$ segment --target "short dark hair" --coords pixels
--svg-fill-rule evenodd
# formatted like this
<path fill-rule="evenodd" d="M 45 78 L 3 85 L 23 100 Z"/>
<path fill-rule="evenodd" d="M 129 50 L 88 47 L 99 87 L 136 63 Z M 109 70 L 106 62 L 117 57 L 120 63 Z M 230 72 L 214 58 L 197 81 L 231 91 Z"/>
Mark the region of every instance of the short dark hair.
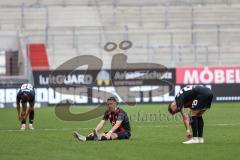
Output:
<path fill-rule="evenodd" d="M 107 99 L 107 101 L 111 100 L 116 102 L 117 103 L 119 102 L 117 101 L 116 97 L 112 97 L 114 96 L 110 97 Z"/>
<path fill-rule="evenodd" d="M 173 115 L 174 113 L 172 109 L 171 110 L 171 106 L 172 102 L 170 104 L 169 102 L 168 108 L 168 112 Z"/>

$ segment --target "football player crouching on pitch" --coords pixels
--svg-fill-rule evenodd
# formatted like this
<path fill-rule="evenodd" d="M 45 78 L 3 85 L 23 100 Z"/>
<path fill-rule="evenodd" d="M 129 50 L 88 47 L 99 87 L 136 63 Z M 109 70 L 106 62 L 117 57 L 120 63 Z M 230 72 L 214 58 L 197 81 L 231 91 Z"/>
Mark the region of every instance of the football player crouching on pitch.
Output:
<path fill-rule="evenodd" d="M 16 100 L 17 104 L 17 106 L 18 118 L 21 123 L 21 130 L 25 130 L 26 128 L 26 120 L 29 115 L 29 129 L 33 130 L 34 110 L 35 98 L 35 94 L 34 87 L 29 83 L 25 83 L 27 84 L 23 84 L 17 94 Z M 29 106 L 27 111 L 27 104 L 29 101 Z M 21 110 L 21 106 L 22 104 L 22 112 Z M 20 104 L 21 102 L 21 105 Z"/>
<path fill-rule="evenodd" d="M 93 131 L 92 133 L 91 133 L 87 136 L 86 137 L 79 134 L 78 132 L 74 131 L 73 135 L 74 137 L 75 138 L 81 141 L 98 140 L 108 140 L 125 139 L 129 139 L 131 135 L 131 130 L 128 116 L 124 110 L 118 107 L 118 103 L 115 97 L 111 97 L 107 99 L 107 104 L 108 108 L 99 124 L 97 126 Z M 103 128 L 105 123 L 109 119 L 112 126 L 112 127 L 108 132 L 104 133 L 99 133 L 99 131 Z"/>
<path fill-rule="evenodd" d="M 189 144 L 204 143 L 203 134 L 204 122 L 202 116 L 205 111 L 209 109 L 210 109 L 213 97 L 213 93 L 209 88 L 202 86 L 188 85 L 180 90 L 178 94 L 176 95 L 175 99 L 176 100 L 169 104 L 168 111 L 173 115 L 179 112 L 181 113 L 183 120 L 184 123 L 187 130 L 187 135 L 189 139 L 188 141 L 182 143 L 187 144 Z M 184 112 L 184 108 L 190 108 L 190 123 L 188 117 Z M 191 134 L 190 128 L 190 124 L 192 129 L 192 133 Z"/>

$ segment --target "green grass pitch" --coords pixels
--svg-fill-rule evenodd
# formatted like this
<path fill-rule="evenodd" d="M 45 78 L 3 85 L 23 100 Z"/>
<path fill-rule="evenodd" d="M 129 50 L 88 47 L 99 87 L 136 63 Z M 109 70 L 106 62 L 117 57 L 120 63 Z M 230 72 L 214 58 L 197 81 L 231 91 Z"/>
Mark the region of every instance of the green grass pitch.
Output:
<path fill-rule="evenodd" d="M 205 144 L 183 145 L 182 141 L 186 140 L 184 127 L 178 116 L 172 118 L 167 112 L 167 105 L 138 105 L 133 107 L 123 106 L 131 118 L 132 136 L 130 140 L 114 141 L 104 141 L 81 142 L 75 141 L 72 137 L 72 132 L 76 130 L 83 134 L 88 134 L 96 125 L 100 118 L 83 122 L 69 122 L 63 121 L 57 118 L 54 112 L 54 107 L 47 107 L 35 110 L 35 130 L 19 131 L 20 124 L 17 119 L 17 114 L 16 109 L 0 109 L 0 160 L 7 160 L 9 159 L 14 160 L 22 159 L 27 160 L 40 160 L 44 159 L 55 160 L 78 160 L 111 159 L 115 160 L 122 159 L 126 160 L 129 159 L 134 160 L 151 159 L 172 160 L 181 159 L 188 160 L 209 159 L 213 160 L 226 159 L 239 159 L 240 143 L 240 108 L 239 103 L 215 103 L 210 110 L 204 115 L 205 123 Z M 92 108 L 86 107 L 73 107 L 71 112 L 79 113 Z M 109 126 L 106 126 L 108 131 Z"/>

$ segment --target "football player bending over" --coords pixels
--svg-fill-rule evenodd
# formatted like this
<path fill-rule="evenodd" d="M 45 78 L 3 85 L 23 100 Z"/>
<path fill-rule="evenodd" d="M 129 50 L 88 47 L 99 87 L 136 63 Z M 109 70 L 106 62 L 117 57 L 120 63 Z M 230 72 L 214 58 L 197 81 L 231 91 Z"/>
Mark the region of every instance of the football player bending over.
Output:
<path fill-rule="evenodd" d="M 107 104 L 108 108 L 99 124 L 97 126 L 93 131 L 92 133 L 85 137 L 85 136 L 79 134 L 78 132 L 74 131 L 73 136 L 78 140 L 82 141 L 99 140 L 108 140 L 125 139 L 129 139 L 131 135 L 131 130 L 130 126 L 129 119 L 125 111 L 118 107 L 118 103 L 115 97 L 110 97 L 109 99 L 108 97 Z M 105 123 L 109 119 L 112 126 L 112 128 L 107 132 L 103 133 L 99 133 L 99 131 L 103 128 Z"/>
<path fill-rule="evenodd" d="M 202 86 L 194 86 L 190 85 L 181 89 L 177 95 L 176 94 L 175 100 L 171 103 L 169 104 L 168 111 L 173 115 L 179 112 L 181 113 L 186 129 L 189 140 L 182 143 L 187 144 L 204 143 L 203 134 L 204 122 L 202 116 L 205 111 L 209 109 L 210 109 L 213 97 L 213 93 L 209 88 Z M 184 112 L 184 108 L 190 108 L 190 121 L 188 117 Z M 190 125 L 192 129 L 192 134 L 190 130 L 190 129 Z"/>
<path fill-rule="evenodd" d="M 25 130 L 26 128 L 26 120 L 29 115 L 29 129 L 33 130 L 34 111 L 35 97 L 35 92 L 33 86 L 31 84 L 27 83 L 28 84 L 23 84 L 17 94 L 16 103 L 17 101 L 17 106 L 18 118 L 21 123 L 21 130 Z M 27 111 L 27 104 L 29 101 L 29 106 Z M 22 110 L 21 112 L 21 107 L 20 102 L 22 105 Z"/>

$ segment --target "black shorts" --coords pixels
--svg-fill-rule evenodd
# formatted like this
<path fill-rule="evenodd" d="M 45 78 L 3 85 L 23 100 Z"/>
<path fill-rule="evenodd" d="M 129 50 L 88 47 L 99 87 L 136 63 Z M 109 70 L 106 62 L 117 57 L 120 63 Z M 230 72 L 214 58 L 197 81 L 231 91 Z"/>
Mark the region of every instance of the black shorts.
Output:
<path fill-rule="evenodd" d="M 116 139 L 129 139 L 131 135 L 129 132 L 125 131 L 121 131 L 119 132 L 114 132 L 117 134 L 118 138 Z"/>
<path fill-rule="evenodd" d="M 193 110 L 205 110 L 210 109 L 213 97 L 213 94 L 211 93 L 207 93 L 209 94 L 205 94 L 199 95 L 193 100 L 191 108 Z"/>
<path fill-rule="evenodd" d="M 31 103 L 35 103 L 35 98 L 32 94 L 28 100 L 21 100 L 21 103 L 24 104 L 28 102 Z"/>

